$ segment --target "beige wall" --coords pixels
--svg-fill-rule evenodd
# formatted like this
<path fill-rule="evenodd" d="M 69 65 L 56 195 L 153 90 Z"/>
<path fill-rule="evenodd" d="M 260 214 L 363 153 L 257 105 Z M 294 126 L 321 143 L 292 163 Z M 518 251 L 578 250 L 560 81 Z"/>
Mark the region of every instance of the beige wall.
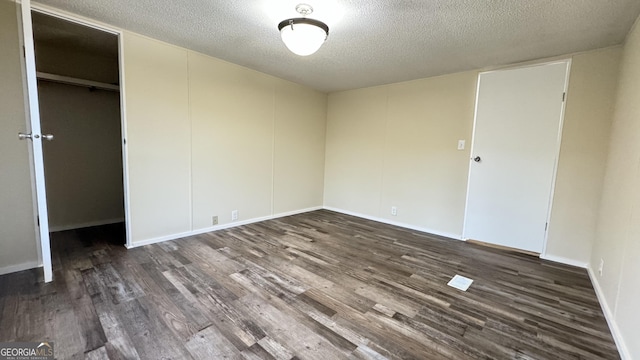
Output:
<path fill-rule="evenodd" d="M 273 151 L 273 86 L 268 76 L 208 57 L 190 52 L 189 57 L 190 103 L 192 131 L 193 168 L 192 173 L 193 201 L 193 229 L 211 227 L 212 223 L 211 216 L 218 215 L 221 223 L 231 222 L 231 210 L 239 210 L 239 219 L 251 219 L 271 214 L 272 165 Z"/>
<path fill-rule="evenodd" d="M 405 224 L 452 237 L 460 237 L 464 212 L 469 153 L 475 97 L 476 71 L 376 87 L 330 94 L 329 99 L 327 127 L 327 148 L 325 182 L 325 206 Z M 467 141 L 467 148 L 461 151 L 456 149 L 459 138 Z M 397 216 L 391 216 L 390 210 L 393 205 L 399 210 Z"/>
<path fill-rule="evenodd" d="M 461 238 L 463 222 L 474 109 L 477 71 L 473 71 L 377 87 L 334 93 L 329 95 L 325 187 L 325 206 L 399 223 L 456 238 Z M 555 197 L 546 254 L 551 258 L 586 265 L 590 255 L 602 181 L 620 49 L 616 47 L 575 55 L 573 60 Z M 460 152 L 456 147 L 458 139 L 466 140 L 466 149 Z M 390 206 L 397 206 L 398 216 L 390 216 Z"/>
<path fill-rule="evenodd" d="M 369 215 L 378 215 L 380 206 L 380 186 L 382 179 L 383 147 L 385 136 L 386 110 L 388 91 L 388 87 L 375 87 L 363 89 L 330 94 L 328 103 L 326 150 L 324 206 L 338 208 Z"/>
<path fill-rule="evenodd" d="M 226 62 L 131 33 L 124 33 L 124 56 L 131 221 L 132 239 L 135 244 L 213 227 L 212 216 L 218 216 L 219 226 L 230 223 L 232 210 L 238 210 L 240 222 L 322 205 L 326 106 L 326 95 L 292 83 Z"/>
<path fill-rule="evenodd" d="M 191 123 L 189 117 L 189 96 L 187 50 L 165 44 L 126 32 L 123 36 L 124 46 L 124 82 L 127 135 L 126 134 L 128 159 L 130 204 L 130 229 L 133 242 L 191 231 Z"/>
<path fill-rule="evenodd" d="M 640 27 L 637 20 L 635 27 L 628 35 L 624 46 L 619 78 L 605 178 L 595 242 L 591 259 L 591 267 L 597 287 L 601 289 L 604 296 L 604 303 L 615 321 L 614 330 L 623 340 L 623 347 L 628 359 L 640 359 L 640 313 L 637 308 L 640 303 L 640 139 Z M 604 260 L 603 274 L 598 276 L 598 269 L 601 259 Z"/>
<path fill-rule="evenodd" d="M 44 143 L 45 176 L 47 189 L 47 200 L 50 230 L 56 231 L 124 220 L 124 202 L 122 172 L 119 93 L 110 91 L 98 90 L 91 91 L 83 87 L 40 81 L 38 87 L 40 106 L 41 123 L 43 132 L 54 134 L 54 141 Z"/>
<path fill-rule="evenodd" d="M 26 124 L 22 74 L 20 59 L 22 52 L 19 39 L 16 4 L 10 1 L 0 0 L 0 144 L 0 274 L 35 267 L 38 262 L 38 258 L 30 171 L 29 166 L 28 141 L 18 141 L 17 132 L 26 132 Z"/>
<path fill-rule="evenodd" d="M 547 253 L 562 260 L 567 259 L 583 266 L 589 263 L 594 238 L 608 146 L 610 130 L 621 52 L 621 47 L 615 47 L 573 56 L 563 129 L 563 133 L 550 224 L 548 229 Z"/>
<path fill-rule="evenodd" d="M 325 144 L 327 97 L 300 85 L 284 81 L 278 81 L 275 90 L 275 108 L 273 174 L 273 213 L 278 214 L 323 205 L 324 181 Z"/>

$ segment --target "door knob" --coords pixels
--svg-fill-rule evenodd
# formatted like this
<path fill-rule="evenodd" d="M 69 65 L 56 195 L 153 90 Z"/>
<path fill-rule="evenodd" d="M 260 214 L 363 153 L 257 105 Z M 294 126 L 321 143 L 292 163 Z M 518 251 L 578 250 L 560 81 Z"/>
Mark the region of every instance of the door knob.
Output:
<path fill-rule="evenodd" d="M 18 136 L 19 140 L 32 139 L 32 135 L 31 134 L 27 134 L 20 132 L 19 131 Z"/>
<path fill-rule="evenodd" d="M 473 158 L 474 161 L 478 163 L 481 162 L 481 157 L 479 156 L 475 156 L 477 157 Z"/>
<path fill-rule="evenodd" d="M 31 140 L 40 138 L 40 135 L 36 134 L 35 135 L 31 134 L 27 134 L 19 132 L 18 135 L 19 140 L 31 139 Z M 55 137 L 51 134 L 43 134 L 42 137 L 45 140 L 51 141 Z"/>

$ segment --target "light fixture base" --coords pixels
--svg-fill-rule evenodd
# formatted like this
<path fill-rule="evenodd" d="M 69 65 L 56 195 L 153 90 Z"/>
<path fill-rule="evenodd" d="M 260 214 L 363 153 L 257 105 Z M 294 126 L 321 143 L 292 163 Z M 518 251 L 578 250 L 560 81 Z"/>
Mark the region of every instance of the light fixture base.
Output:
<path fill-rule="evenodd" d="M 313 13 L 313 9 L 310 5 L 302 3 L 300 4 L 298 4 L 295 9 L 299 13 L 303 16 L 307 16 Z"/>

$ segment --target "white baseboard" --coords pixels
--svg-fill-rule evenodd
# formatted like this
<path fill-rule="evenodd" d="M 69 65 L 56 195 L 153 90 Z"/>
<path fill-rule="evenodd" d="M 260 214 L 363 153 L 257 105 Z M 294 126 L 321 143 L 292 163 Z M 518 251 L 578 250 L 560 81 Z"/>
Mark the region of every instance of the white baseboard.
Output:
<path fill-rule="evenodd" d="M 432 229 L 416 226 L 409 224 L 393 221 L 386 219 L 367 215 L 358 213 L 336 208 L 324 206 L 324 209 L 336 212 L 365 219 L 387 224 L 405 228 L 418 231 L 436 235 L 457 240 L 461 240 L 464 241 L 461 234 L 457 234 L 444 232 Z"/>
<path fill-rule="evenodd" d="M 632 358 L 615 320 L 612 309 L 610 307 L 605 297 L 596 275 L 591 266 L 587 266 L 588 273 L 604 315 L 622 360 L 631 360 Z"/>
<path fill-rule="evenodd" d="M 88 222 L 68 225 L 51 226 L 49 230 L 51 232 L 56 232 L 83 228 L 96 226 L 107 225 L 126 221 L 123 218 L 114 218 L 110 219 Z"/>
<path fill-rule="evenodd" d="M 29 261 L 31 262 L 27 262 L 19 264 L 2 267 L 0 267 L 0 275 L 2 275 L 20 271 L 27 270 L 43 266 L 37 261 Z"/>
<path fill-rule="evenodd" d="M 574 266 L 586 269 L 588 268 L 588 263 L 582 262 L 567 258 L 553 255 L 545 254 L 541 254 L 540 257 L 542 259 L 551 261 L 568 265 L 573 266 Z"/>
<path fill-rule="evenodd" d="M 186 232 L 175 234 L 149 239 L 135 242 L 125 246 L 129 249 L 162 242 L 201 234 L 235 227 L 273 219 L 309 212 L 322 209 L 322 206 L 308 208 L 261 217 L 218 225 Z"/>

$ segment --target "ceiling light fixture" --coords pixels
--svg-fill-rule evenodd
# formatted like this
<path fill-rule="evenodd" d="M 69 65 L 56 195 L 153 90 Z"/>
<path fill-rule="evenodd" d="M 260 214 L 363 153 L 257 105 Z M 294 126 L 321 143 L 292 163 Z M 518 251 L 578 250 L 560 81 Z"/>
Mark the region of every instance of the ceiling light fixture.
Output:
<path fill-rule="evenodd" d="M 309 5 L 305 4 L 300 4 L 296 6 L 296 11 L 304 17 L 284 20 L 279 23 L 278 28 L 281 34 L 282 40 L 290 51 L 301 56 L 307 56 L 316 52 L 322 45 L 328 36 L 329 29 L 326 24 L 318 20 L 305 18 L 313 12 L 313 8 Z"/>

